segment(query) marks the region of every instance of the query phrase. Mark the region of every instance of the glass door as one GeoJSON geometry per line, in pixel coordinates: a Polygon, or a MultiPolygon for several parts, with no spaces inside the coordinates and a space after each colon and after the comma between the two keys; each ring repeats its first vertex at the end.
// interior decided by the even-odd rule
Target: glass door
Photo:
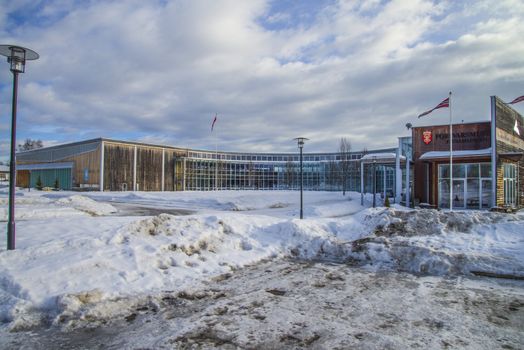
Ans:
{"type": "Polygon", "coordinates": [[[467,182],[467,192],[466,205],[468,209],[479,209],[480,207],[480,180],[477,178],[473,179],[468,179],[467,182]]]}
{"type": "Polygon", "coordinates": [[[463,179],[455,180],[454,178],[453,183],[453,208],[458,209],[464,209],[465,207],[465,180],[463,179]]]}
{"type": "Polygon", "coordinates": [[[490,208],[491,204],[491,191],[492,183],[491,179],[481,179],[481,195],[480,193],[481,201],[481,207],[484,208],[490,208]]]}

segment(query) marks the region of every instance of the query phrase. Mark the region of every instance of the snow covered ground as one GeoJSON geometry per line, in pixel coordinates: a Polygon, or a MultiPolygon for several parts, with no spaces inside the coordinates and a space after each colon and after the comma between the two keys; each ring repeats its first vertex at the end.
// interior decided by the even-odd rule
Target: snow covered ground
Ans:
{"type": "MultiPolygon", "coordinates": [[[[507,346],[524,345],[524,282],[520,280],[495,282],[475,277],[472,272],[524,277],[524,214],[505,214],[474,211],[446,212],[431,210],[407,210],[397,206],[390,208],[370,208],[370,197],[365,198],[365,207],[360,205],[360,195],[356,192],[344,197],[339,193],[305,192],[305,220],[298,220],[298,192],[240,191],[166,193],[154,192],[94,192],[90,193],[21,191],[17,194],[17,250],[6,251],[5,225],[0,240],[0,334],[5,333],[0,347],[15,344],[14,331],[37,332],[42,348],[46,348],[46,329],[57,329],[72,334],[88,327],[98,327],[137,314],[137,310],[148,310],[149,304],[162,305],[166,293],[177,302],[187,300],[187,291],[206,291],[201,299],[210,299],[209,282],[239,278],[245,288],[250,289],[249,269],[268,269],[281,263],[291,268],[310,261],[322,265],[317,272],[326,269],[345,275],[342,281],[358,280],[378,293],[377,283],[385,287],[382,302],[366,292],[375,314],[391,302],[398,302],[395,287],[405,297],[400,305],[413,307],[419,302],[397,278],[422,285],[427,281],[437,284],[453,279],[468,280],[460,286],[461,297],[477,289],[491,295],[502,295],[495,303],[516,309],[507,323],[507,335],[504,325],[492,325],[492,333],[504,333],[507,346]],[[149,216],[133,215],[133,207],[138,208],[149,216]],[[162,212],[192,212],[188,215],[158,214],[162,212]],[[388,277],[381,280],[375,277],[385,273],[388,277]],[[126,206],[125,216],[118,210],[126,206]],[[493,288],[502,293],[491,293],[493,288]]],[[[308,347],[322,338],[337,338],[331,342],[320,342],[329,349],[345,339],[346,327],[333,327],[333,335],[328,337],[318,329],[299,337],[304,343],[293,345],[308,347]]],[[[254,340],[247,340],[248,334],[256,338],[256,327],[247,323],[234,335],[228,326],[219,331],[233,334],[236,342],[228,342],[243,347],[262,345],[263,332],[254,340]]],[[[387,329],[377,333],[368,345],[401,347],[403,338],[388,338],[387,329]]],[[[431,297],[409,317],[424,323],[423,316],[441,300],[431,297]]],[[[335,290],[314,287],[311,291],[313,303],[323,293],[335,293],[325,298],[335,303],[341,300],[335,290]]],[[[195,330],[187,325],[187,332],[179,331],[173,341],[191,344],[195,330]]],[[[300,319],[295,313],[305,312],[290,306],[287,313],[265,317],[300,319]]],[[[6,220],[7,201],[5,191],[0,198],[0,219],[6,220]]],[[[362,333],[381,317],[361,318],[362,333]]],[[[465,311],[454,309],[449,325],[456,324],[465,311]]],[[[363,286],[346,284],[344,289],[353,296],[363,286]]],[[[295,282],[279,275],[287,292],[295,282]]],[[[401,309],[393,312],[393,322],[403,321],[401,309]]],[[[296,305],[308,299],[305,293],[292,298],[296,305]]],[[[253,288],[263,291],[265,282],[253,280],[253,288]]],[[[294,335],[281,342],[292,347],[294,335]]],[[[282,324],[282,337],[292,331],[282,324]]],[[[444,347],[436,340],[428,343],[433,347],[444,347]]],[[[202,305],[200,318],[206,318],[206,307],[202,305]]],[[[302,277],[306,282],[312,278],[307,272],[302,277]]],[[[245,324],[236,317],[231,323],[245,324]]],[[[446,331],[452,335],[455,325],[446,331]]],[[[417,286],[418,296],[425,297],[417,286]]],[[[213,303],[213,308],[226,306],[213,303]]],[[[173,318],[183,323],[176,314],[173,318]]],[[[450,344],[461,345],[451,340],[450,344]]]]}

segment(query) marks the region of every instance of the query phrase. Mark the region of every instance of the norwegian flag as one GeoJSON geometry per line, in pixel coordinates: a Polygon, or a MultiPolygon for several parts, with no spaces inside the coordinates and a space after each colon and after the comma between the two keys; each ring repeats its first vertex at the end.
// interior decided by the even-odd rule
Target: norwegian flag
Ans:
{"type": "Polygon", "coordinates": [[[510,104],[514,104],[524,101],[524,95],[519,97],[518,97],[513,100],[514,101],[507,103],[510,104]]]}
{"type": "Polygon", "coordinates": [[[215,123],[217,122],[217,115],[216,113],[211,126],[211,131],[213,131],[215,123]]]}
{"type": "Polygon", "coordinates": [[[426,115],[431,113],[433,111],[440,108],[448,108],[449,106],[449,97],[445,99],[435,107],[434,108],[423,113],[418,116],[418,118],[420,118],[426,115]]]}

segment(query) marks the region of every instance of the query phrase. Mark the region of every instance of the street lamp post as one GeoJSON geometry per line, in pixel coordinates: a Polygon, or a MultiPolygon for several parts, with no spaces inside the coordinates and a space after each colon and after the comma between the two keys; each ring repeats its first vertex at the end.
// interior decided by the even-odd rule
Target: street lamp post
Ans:
{"type": "Polygon", "coordinates": [[[10,165],[9,192],[8,222],[7,233],[7,250],[15,250],[15,206],[16,172],[16,159],[15,155],[16,147],[16,124],[17,104],[18,82],[18,74],[25,72],[25,60],[35,60],[39,58],[39,55],[35,52],[29,49],[13,45],[0,45],[0,55],[6,56],[9,64],[10,62],[10,69],[13,74],[12,118],[11,131],[10,165]]]}
{"type": "Polygon", "coordinates": [[[300,151],[300,219],[303,219],[303,149],[305,140],[309,140],[309,139],[302,137],[294,138],[296,139],[298,143],[298,147],[300,151]]]}
{"type": "Polygon", "coordinates": [[[376,158],[374,155],[373,160],[373,208],[377,207],[376,206],[376,158]]]}

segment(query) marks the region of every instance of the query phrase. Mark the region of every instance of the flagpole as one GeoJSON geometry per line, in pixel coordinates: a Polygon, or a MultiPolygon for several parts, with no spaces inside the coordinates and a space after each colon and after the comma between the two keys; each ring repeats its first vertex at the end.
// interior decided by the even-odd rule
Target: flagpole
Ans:
{"type": "Polygon", "coordinates": [[[449,198],[450,204],[450,211],[453,211],[453,156],[452,152],[453,148],[453,137],[452,116],[452,108],[451,97],[452,93],[450,90],[449,95],[449,103],[450,125],[450,132],[449,136],[450,144],[450,200],[449,198]]]}
{"type": "Polygon", "coordinates": [[[215,133],[215,154],[216,158],[215,169],[215,191],[219,190],[218,189],[218,167],[219,163],[218,158],[218,135],[216,131],[215,133]]]}

